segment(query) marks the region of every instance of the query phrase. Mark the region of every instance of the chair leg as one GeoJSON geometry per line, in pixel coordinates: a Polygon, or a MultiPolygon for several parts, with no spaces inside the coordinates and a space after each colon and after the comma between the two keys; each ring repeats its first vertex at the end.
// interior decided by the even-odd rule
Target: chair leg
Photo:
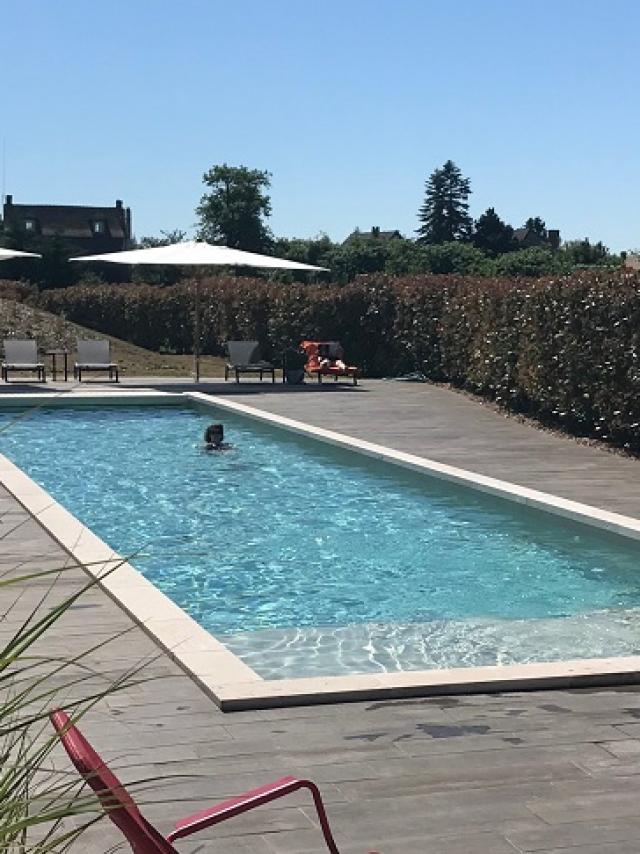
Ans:
{"type": "Polygon", "coordinates": [[[229,381],[228,380],[229,373],[228,366],[225,365],[224,378],[225,382],[229,381]]]}
{"type": "Polygon", "coordinates": [[[275,384],[275,369],[272,369],[272,384],[275,384]]]}
{"type": "Polygon", "coordinates": [[[236,383],[239,384],[240,380],[240,374],[239,369],[236,369],[235,373],[236,379],[236,383]]]}

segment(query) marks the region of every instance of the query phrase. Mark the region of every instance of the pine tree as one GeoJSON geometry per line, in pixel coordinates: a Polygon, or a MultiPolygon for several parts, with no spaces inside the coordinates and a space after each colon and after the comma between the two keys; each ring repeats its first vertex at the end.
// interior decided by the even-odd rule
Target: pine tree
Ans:
{"type": "Polygon", "coordinates": [[[493,257],[516,248],[514,241],[514,232],[512,227],[501,220],[492,206],[482,214],[476,222],[473,238],[474,245],[493,257]]]}
{"type": "Polygon", "coordinates": [[[472,220],[468,212],[469,207],[468,198],[471,192],[469,179],[463,177],[459,168],[449,159],[441,168],[434,170],[425,185],[425,199],[418,215],[420,226],[417,230],[418,241],[427,244],[438,244],[459,240],[469,240],[472,230],[472,220]]]}

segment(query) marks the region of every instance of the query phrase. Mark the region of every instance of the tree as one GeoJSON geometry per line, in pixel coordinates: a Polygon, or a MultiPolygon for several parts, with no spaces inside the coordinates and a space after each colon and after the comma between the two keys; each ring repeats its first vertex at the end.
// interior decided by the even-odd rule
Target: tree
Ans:
{"type": "Polygon", "coordinates": [[[501,220],[492,206],[484,212],[475,223],[475,229],[473,237],[473,244],[479,249],[483,250],[492,257],[515,249],[514,240],[514,231],[512,227],[501,220]]]}
{"type": "Polygon", "coordinates": [[[170,231],[161,230],[160,237],[150,236],[143,236],[140,240],[137,248],[153,248],[165,246],[177,243],[184,242],[187,238],[187,233],[179,229],[175,229],[170,231]]]}
{"type": "Polygon", "coordinates": [[[600,241],[592,245],[587,237],[581,241],[578,240],[566,242],[562,247],[562,251],[567,254],[573,264],[580,265],[601,265],[610,261],[610,257],[609,249],[600,241]]]}
{"type": "Polygon", "coordinates": [[[435,274],[448,274],[489,276],[495,274],[494,261],[486,257],[483,252],[471,245],[458,241],[442,244],[422,247],[421,272],[429,272],[435,274]]]}
{"type": "Polygon", "coordinates": [[[441,168],[434,170],[425,185],[425,200],[419,211],[418,217],[421,224],[417,231],[419,243],[436,244],[471,238],[472,220],[468,212],[468,198],[471,192],[469,179],[463,177],[459,168],[449,159],[441,168]]]}
{"type": "Polygon", "coordinates": [[[540,237],[545,243],[548,239],[548,235],[545,222],[539,217],[531,217],[526,220],[524,227],[540,237]]]}
{"type": "Polygon", "coordinates": [[[199,238],[244,250],[259,252],[267,250],[271,243],[271,233],[263,220],[271,215],[271,201],[266,192],[270,186],[271,173],[265,171],[248,169],[244,166],[233,167],[225,163],[211,168],[203,177],[203,183],[212,189],[203,195],[196,211],[199,217],[199,238]]]}
{"type": "Polygon", "coordinates": [[[564,257],[562,253],[556,253],[546,247],[531,247],[502,255],[494,261],[497,274],[501,276],[522,276],[535,277],[544,275],[570,272],[572,265],[569,259],[564,257]]]}

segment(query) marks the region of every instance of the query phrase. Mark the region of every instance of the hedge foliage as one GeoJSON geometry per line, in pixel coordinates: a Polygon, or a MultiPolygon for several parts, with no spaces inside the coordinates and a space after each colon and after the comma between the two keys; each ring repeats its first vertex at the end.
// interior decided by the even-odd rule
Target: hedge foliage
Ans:
{"type": "MultiPolygon", "coordinates": [[[[222,354],[225,339],[259,338],[267,356],[277,357],[282,349],[305,338],[340,339],[351,362],[361,365],[366,376],[390,376],[417,369],[433,380],[448,382],[488,397],[509,408],[555,422],[580,435],[595,436],[640,452],[640,275],[602,270],[581,272],[564,277],[514,280],[441,276],[386,277],[381,275],[362,277],[347,286],[284,284],[240,277],[214,277],[202,283],[203,351],[222,354]]],[[[69,319],[155,350],[163,348],[189,353],[192,343],[193,284],[187,282],[164,288],[143,285],[79,286],[41,294],[42,307],[65,314],[69,319]]]]}

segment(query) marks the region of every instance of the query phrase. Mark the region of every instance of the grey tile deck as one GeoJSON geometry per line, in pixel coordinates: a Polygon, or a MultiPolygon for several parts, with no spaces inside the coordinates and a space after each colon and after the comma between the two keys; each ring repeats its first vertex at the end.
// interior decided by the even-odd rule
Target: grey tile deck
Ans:
{"type": "MultiPolygon", "coordinates": [[[[188,775],[144,796],[146,813],[165,831],[177,817],[283,773],[306,775],[320,782],[341,852],[505,854],[515,852],[626,854],[640,850],[640,689],[582,690],[376,702],[223,714],[102,592],[94,590],[63,618],[48,641],[49,649],[67,655],[116,631],[131,630],[92,655],[97,687],[140,660],[149,659],[148,673],[161,677],[130,688],[100,703],[86,720],[86,732],[127,781],[151,776],[188,775]]],[[[260,387],[240,390],[252,405],[453,464],[636,516],[640,515],[639,464],[536,431],[440,388],[366,382],[362,390],[256,394],[260,387]]],[[[324,850],[308,799],[300,795],[226,823],[193,842],[178,843],[179,850],[245,854],[313,854],[324,850]]],[[[0,492],[0,567],[2,571],[20,561],[63,563],[67,556],[6,494],[0,492]]],[[[91,854],[106,851],[119,837],[103,823],[74,848],[91,854]]],[[[35,601],[42,583],[31,583],[1,629],[2,634],[35,601]]],[[[77,588],[84,577],[79,569],[63,575],[57,594],[77,588]]],[[[69,692],[61,687],[61,704],[69,692]]]]}

